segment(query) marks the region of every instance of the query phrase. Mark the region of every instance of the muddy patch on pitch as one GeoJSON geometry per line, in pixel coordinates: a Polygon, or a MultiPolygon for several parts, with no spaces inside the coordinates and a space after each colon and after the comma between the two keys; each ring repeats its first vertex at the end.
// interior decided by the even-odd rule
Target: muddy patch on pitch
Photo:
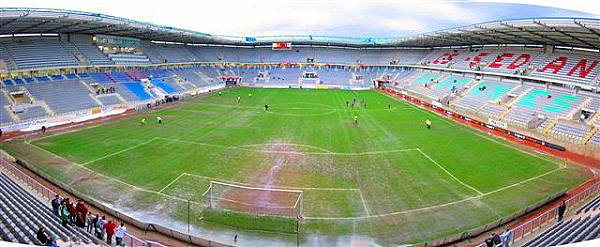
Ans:
{"type": "Polygon", "coordinates": [[[77,177],[72,178],[68,183],[73,186],[78,186],[86,184],[94,180],[100,179],[100,177],[94,172],[90,172],[90,173],[77,177]]]}
{"type": "Polygon", "coordinates": [[[284,141],[273,141],[264,146],[263,151],[266,157],[265,162],[268,164],[267,169],[263,169],[256,172],[248,182],[258,189],[249,189],[232,187],[223,192],[218,201],[220,207],[256,214],[261,214],[294,215],[299,193],[292,191],[272,190],[279,188],[289,180],[289,176],[294,176],[295,173],[285,172],[291,168],[306,162],[308,156],[300,150],[294,145],[284,141]]]}

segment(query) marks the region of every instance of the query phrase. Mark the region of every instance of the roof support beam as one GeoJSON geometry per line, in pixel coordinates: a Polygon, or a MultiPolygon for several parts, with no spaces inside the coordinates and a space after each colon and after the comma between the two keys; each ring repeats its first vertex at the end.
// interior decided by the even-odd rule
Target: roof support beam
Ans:
{"type": "MultiPolygon", "coordinates": [[[[488,34],[482,32],[478,32],[474,30],[465,30],[463,29],[459,31],[468,32],[474,34],[478,36],[484,36],[488,38],[487,40],[496,40],[496,43],[502,43],[497,41],[499,38],[499,37],[488,34]]],[[[522,43],[522,42],[517,40],[505,38],[501,38],[501,39],[506,40],[512,43],[522,43]]],[[[499,33],[511,36],[512,37],[513,37],[512,35],[500,32],[495,32],[495,29],[493,33],[499,33]]],[[[477,27],[481,29],[483,28],[477,27]]],[[[489,30],[487,31],[491,31],[493,30],[489,30]]],[[[487,30],[486,28],[485,30],[487,30]]]]}
{"type": "Polygon", "coordinates": [[[538,33],[536,32],[519,27],[518,27],[504,23],[500,23],[500,25],[510,28],[516,29],[523,32],[526,32],[531,34],[542,38],[548,40],[555,42],[555,44],[564,44],[564,42],[538,33]]]}
{"type": "Polygon", "coordinates": [[[124,32],[129,32],[139,30],[138,28],[126,28],[124,29],[110,30],[111,34],[112,33],[118,34],[124,32]]]}
{"type": "Polygon", "coordinates": [[[2,28],[8,25],[9,25],[14,22],[18,20],[18,18],[14,18],[4,23],[0,24],[0,28],[2,28]]]}
{"type": "Polygon", "coordinates": [[[100,29],[105,28],[111,27],[108,25],[100,25],[102,26],[97,26],[93,27],[85,28],[71,31],[70,33],[83,33],[100,29]]]}
{"type": "MultiPolygon", "coordinates": [[[[473,42],[494,42],[489,40],[474,37],[470,37],[455,33],[440,32],[435,35],[421,35],[426,39],[419,41],[425,45],[434,46],[458,46],[468,45],[473,42]],[[454,42],[456,44],[448,45],[448,41],[454,42]]],[[[414,42],[420,42],[415,40],[414,42]]]]}
{"type": "Polygon", "coordinates": [[[582,22],[576,21],[574,23],[579,26],[589,31],[594,34],[600,38],[600,33],[597,31],[588,27],[584,24],[580,23],[582,22]]]}
{"type": "Polygon", "coordinates": [[[485,28],[481,26],[474,26],[479,29],[488,31],[494,33],[498,33],[510,36],[514,38],[516,38],[516,40],[510,40],[516,43],[525,43],[518,40],[526,40],[534,44],[538,44],[541,43],[537,40],[534,40],[529,38],[516,35],[508,32],[492,29],[485,28]]]}
{"type": "Polygon", "coordinates": [[[533,22],[538,25],[548,29],[562,34],[574,40],[582,43],[589,46],[589,48],[593,48],[598,49],[598,46],[597,46],[579,38],[572,35],[554,27],[552,27],[540,22],[541,21],[534,20],[533,22]]]}
{"type": "Polygon", "coordinates": [[[453,36],[458,37],[450,40],[454,40],[456,41],[462,45],[468,45],[474,43],[490,42],[492,43],[496,42],[492,39],[482,38],[474,36],[469,36],[459,33],[455,33],[453,34],[449,33],[445,33],[446,35],[447,36],[443,38],[448,38],[449,36],[453,36]]]}
{"type": "Polygon", "coordinates": [[[33,28],[35,28],[44,25],[48,23],[52,23],[54,21],[50,20],[42,20],[41,22],[31,25],[27,27],[26,27],[13,31],[15,33],[22,33],[33,28]]]}
{"type": "Polygon", "coordinates": [[[536,40],[525,37],[522,37],[518,35],[503,31],[495,30],[496,29],[491,29],[480,26],[474,26],[477,28],[488,31],[494,33],[498,33],[510,36],[516,39],[517,42],[514,43],[526,43],[524,42],[520,42],[517,40],[526,40],[534,44],[538,44],[541,42],[538,40],[536,40]]]}
{"type": "Polygon", "coordinates": [[[57,31],[60,32],[60,31],[65,29],[68,28],[80,25],[83,24],[80,22],[74,22],[76,23],[72,23],[64,25],[57,27],[51,28],[43,31],[42,33],[49,33],[57,31]]]}

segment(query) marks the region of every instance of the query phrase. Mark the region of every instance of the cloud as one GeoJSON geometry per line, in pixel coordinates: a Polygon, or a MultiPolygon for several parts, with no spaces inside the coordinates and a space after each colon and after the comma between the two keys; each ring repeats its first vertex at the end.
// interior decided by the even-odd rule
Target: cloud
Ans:
{"type": "MultiPolygon", "coordinates": [[[[567,0],[569,1],[561,0],[503,0],[502,3],[522,4],[542,6],[550,7],[560,9],[566,9],[574,11],[582,12],[591,14],[597,17],[600,17],[600,4],[595,0],[567,0]]],[[[496,3],[500,1],[495,0],[473,0],[474,2],[489,3],[496,3]]]]}
{"type": "MultiPolygon", "coordinates": [[[[554,0],[536,2],[548,7],[529,6],[525,9],[516,4],[491,3],[485,0],[481,2],[459,1],[437,1],[333,0],[329,1],[309,0],[294,1],[286,0],[235,1],[231,0],[204,1],[174,0],[155,2],[139,0],[85,0],[64,0],[58,1],[36,0],[2,0],[2,6],[59,8],[95,12],[150,22],[157,24],[182,28],[219,35],[246,36],[305,34],[342,36],[383,37],[400,37],[414,34],[493,20],[514,18],[552,14],[571,15],[579,13],[550,7],[562,6],[572,9],[600,9],[591,2],[575,0],[573,4],[554,0]]],[[[519,1],[507,0],[512,3],[532,3],[536,1],[526,0],[519,1]]]]}
{"type": "Polygon", "coordinates": [[[425,29],[426,27],[425,23],[422,22],[415,19],[398,18],[398,19],[385,20],[381,20],[378,25],[389,30],[406,31],[417,31],[425,29]]]}

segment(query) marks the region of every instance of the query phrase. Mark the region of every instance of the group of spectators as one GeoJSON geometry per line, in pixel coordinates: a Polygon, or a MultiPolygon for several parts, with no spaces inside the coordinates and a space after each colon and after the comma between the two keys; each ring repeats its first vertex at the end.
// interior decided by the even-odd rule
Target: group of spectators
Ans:
{"type": "MultiPolygon", "coordinates": [[[[71,226],[75,226],[87,231],[88,233],[93,234],[99,239],[104,240],[106,234],[106,242],[108,245],[112,245],[113,235],[115,238],[117,246],[123,246],[123,239],[125,236],[127,230],[122,222],[119,226],[111,220],[106,220],[106,216],[101,216],[98,214],[93,215],[89,210],[86,204],[81,200],[79,200],[75,203],[68,198],[62,198],[57,194],[51,202],[53,213],[61,219],[61,223],[64,227],[71,226]]],[[[45,230],[42,226],[38,232],[38,240],[44,237],[39,234],[45,233],[45,230]]],[[[44,244],[50,246],[55,246],[55,245],[54,241],[50,241],[53,245],[45,241],[40,241],[44,244]]],[[[48,239],[52,240],[50,236],[48,239]]]]}
{"type": "Polygon", "coordinates": [[[485,243],[487,247],[492,247],[496,246],[497,247],[501,246],[504,247],[508,247],[512,238],[512,232],[508,229],[506,229],[501,235],[495,234],[497,233],[492,233],[490,237],[485,240],[485,243]]]}
{"type": "Polygon", "coordinates": [[[106,88],[102,87],[103,88],[97,88],[96,91],[96,95],[107,94],[111,93],[115,93],[116,91],[117,90],[113,87],[106,88]]]}
{"type": "MultiPolygon", "coordinates": [[[[512,233],[513,232],[508,229],[507,229],[500,235],[493,233],[490,236],[490,237],[485,240],[485,243],[487,247],[497,247],[501,246],[504,247],[508,247],[513,236],[512,237],[512,233]]],[[[556,216],[558,222],[561,222],[563,220],[565,211],[566,211],[566,202],[562,201],[560,205],[556,208],[557,215],[556,216]]]]}

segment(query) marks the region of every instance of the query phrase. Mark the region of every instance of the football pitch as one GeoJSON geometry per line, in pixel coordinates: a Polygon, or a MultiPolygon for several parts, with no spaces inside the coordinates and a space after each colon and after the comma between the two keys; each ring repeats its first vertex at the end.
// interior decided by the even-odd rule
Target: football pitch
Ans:
{"type": "MultiPolygon", "coordinates": [[[[337,236],[363,235],[383,244],[415,243],[442,238],[484,225],[522,210],[554,194],[582,183],[587,178],[583,168],[523,148],[469,128],[376,91],[235,88],[224,90],[221,96],[216,94],[192,98],[157,109],[63,133],[40,136],[32,140],[16,140],[0,145],[10,153],[25,160],[41,172],[74,189],[104,202],[141,211],[156,212],[184,222],[188,213],[185,205],[175,203],[189,200],[199,217],[206,202],[203,196],[212,180],[253,187],[283,188],[303,191],[303,212],[302,233],[305,238],[312,235],[337,236]],[[428,118],[433,122],[431,130],[426,128],[425,122],[428,118]],[[157,124],[156,116],[162,117],[163,123],[157,124]],[[146,124],[139,123],[142,118],[148,119],[146,124]]],[[[193,225],[214,229],[244,229],[274,232],[287,230],[276,226],[278,222],[257,223],[251,217],[237,216],[211,217],[205,213],[205,221],[192,216],[193,225]]]]}

